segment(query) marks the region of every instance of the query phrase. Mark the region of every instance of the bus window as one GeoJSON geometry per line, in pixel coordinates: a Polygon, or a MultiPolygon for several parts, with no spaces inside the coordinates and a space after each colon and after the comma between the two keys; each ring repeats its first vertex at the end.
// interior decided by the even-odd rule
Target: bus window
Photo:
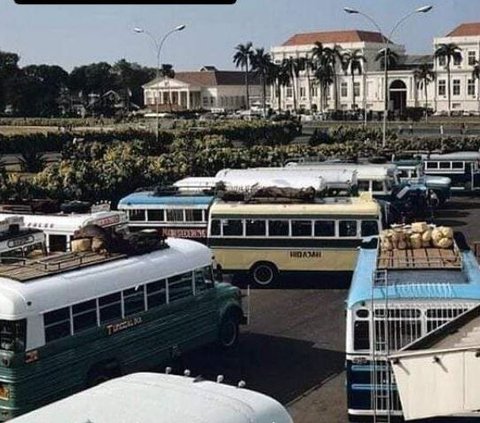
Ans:
{"type": "Polygon", "coordinates": [[[464,169],[464,162],[452,162],[452,169],[464,169]]]}
{"type": "Polygon", "coordinates": [[[203,218],[203,215],[202,210],[198,209],[186,209],[185,211],[186,221],[193,222],[201,222],[203,218]]]}
{"type": "Polygon", "coordinates": [[[67,251],[67,236],[65,235],[58,235],[50,234],[49,237],[49,251],[52,252],[63,252],[67,251]]]}
{"type": "Polygon", "coordinates": [[[211,235],[214,236],[220,236],[221,234],[221,229],[220,220],[218,219],[212,219],[211,224],[211,235]]]}
{"type": "Polygon", "coordinates": [[[371,190],[370,189],[370,185],[369,180],[359,180],[358,183],[358,191],[362,192],[371,190]]]}
{"type": "Polygon", "coordinates": [[[439,163],[437,162],[427,162],[425,163],[426,169],[438,169],[439,167],[439,163]]]}
{"type": "Polygon", "coordinates": [[[183,210],[181,209],[169,209],[167,210],[166,211],[166,220],[170,222],[182,222],[184,221],[184,217],[183,210]]]}
{"type": "Polygon", "coordinates": [[[61,309],[55,310],[44,314],[45,340],[47,343],[54,340],[71,335],[70,326],[70,313],[69,306],[61,309]]]}
{"type": "Polygon", "coordinates": [[[129,220],[132,221],[145,221],[146,219],[145,214],[145,210],[133,209],[135,210],[129,210],[129,220]]]}
{"type": "Polygon", "coordinates": [[[357,235],[357,221],[353,220],[345,220],[339,222],[339,236],[342,237],[356,237],[357,235]]]}
{"type": "Polygon", "coordinates": [[[269,236],[275,237],[277,236],[281,236],[288,237],[289,233],[289,224],[288,220],[271,220],[268,222],[269,228],[269,236]]]}
{"type": "Polygon", "coordinates": [[[73,326],[73,332],[77,333],[90,328],[97,326],[97,307],[96,300],[91,300],[72,306],[73,326]]]}
{"type": "Polygon", "coordinates": [[[137,286],[139,287],[128,289],[123,291],[124,311],[124,315],[125,317],[141,312],[145,311],[144,286],[137,286]]]}
{"type": "Polygon", "coordinates": [[[296,220],[292,221],[292,236],[298,236],[302,237],[307,236],[312,236],[312,223],[311,221],[301,220],[296,220]]]}
{"type": "Polygon", "coordinates": [[[450,162],[440,162],[439,165],[440,165],[440,169],[450,169],[451,167],[451,166],[450,162]]]}
{"type": "Polygon", "coordinates": [[[379,232],[378,227],[378,222],[374,220],[370,220],[366,221],[362,221],[361,224],[361,231],[362,237],[366,237],[371,236],[378,235],[379,232]]]}
{"type": "Polygon", "coordinates": [[[120,319],[122,318],[121,301],[121,293],[113,293],[99,298],[100,324],[102,324],[116,320],[120,319]]]}
{"type": "Polygon", "coordinates": [[[243,236],[243,224],[242,220],[236,219],[232,219],[230,220],[222,220],[223,236],[243,236]]]}
{"type": "Polygon", "coordinates": [[[12,321],[0,320],[0,349],[5,350],[20,352],[25,351],[26,339],[26,319],[16,321],[12,321]]]}
{"type": "Polygon", "coordinates": [[[375,192],[383,192],[384,190],[384,188],[383,181],[372,181],[372,191],[375,192]]]}
{"type": "Polygon", "coordinates": [[[160,306],[166,304],[166,280],[162,280],[154,282],[147,284],[147,305],[148,309],[160,306]]]}
{"type": "Polygon", "coordinates": [[[147,215],[148,221],[153,222],[161,222],[165,221],[164,211],[163,209],[159,209],[157,210],[147,210],[147,215]]]}
{"type": "Polygon", "coordinates": [[[315,232],[315,236],[318,237],[335,237],[335,221],[331,220],[320,220],[315,222],[314,228],[315,232]]]}
{"type": "Polygon", "coordinates": [[[246,220],[246,235],[249,236],[265,236],[266,234],[266,221],[264,220],[246,220]]]}
{"type": "Polygon", "coordinates": [[[192,278],[192,274],[193,273],[189,272],[184,274],[173,277],[168,279],[169,297],[169,302],[179,300],[187,297],[193,295],[192,278]]]}
{"type": "Polygon", "coordinates": [[[370,348],[369,329],[369,320],[365,321],[356,321],[354,325],[354,350],[367,350],[370,348]]]}

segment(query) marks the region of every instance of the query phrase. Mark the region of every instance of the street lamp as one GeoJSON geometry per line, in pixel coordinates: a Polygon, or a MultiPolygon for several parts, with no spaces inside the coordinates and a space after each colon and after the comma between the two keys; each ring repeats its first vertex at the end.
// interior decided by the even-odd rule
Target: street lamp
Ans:
{"type": "Polygon", "coordinates": [[[433,5],[427,5],[418,8],[401,18],[393,27],[388,37],[383,36],[383,31],[374,19],[365,13],[350,7],[344,7],[344,11],[349,14],[358,14],[363,16],[372,23],[383,37],[384,45],[383,49],[384,55],[384,76],[385,84],[383,120],[382,137],[382,146],[386,147],[386,137],[387,119],[389,98],[388,87],[388,47],[393,34],[403,22],[412,16],[418,13],[426,13],[433,9],[433,5]]]}
{"type": "MultiPolygon", "coordinates": [[[[160,75],[160,58],[161,50],[165,41],[172,34],[184,30],[187,26],[183,24],[177,26],[166,33],[161,39],[157,40],[150,32],[143,29],[144,28],[136,27],[134,28],[134,32],[138,34],[144,34],[148,36],[153,42],[155,48],[156,58],[156,81],[158,82],[160,75]]],[[[155,96],[156,116],[156,129],[155,131],[156,139],[157,144],[159,140],[159,103],[158,99],[159,95],[159,91],[158,89],[155,96]]]]}

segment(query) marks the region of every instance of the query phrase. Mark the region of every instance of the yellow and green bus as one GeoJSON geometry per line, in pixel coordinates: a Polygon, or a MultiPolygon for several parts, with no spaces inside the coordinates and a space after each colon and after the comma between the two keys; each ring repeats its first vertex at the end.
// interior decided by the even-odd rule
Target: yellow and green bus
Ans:
{"type": "Polygon", "coordinates": [[[293,272],[352,272],[356,263],[357,250],[362,241],[370,237],[378,236],[382,224],[380,205],[367,193],[359,197],[318,199],[308,203],[296,202],[229,202],[218,200],[211,205],[208,232],[208,244],[213,251],[215,260],[219,268],[226,273],[248,273],[255,284],[262,286],[273,285],[280,273],[293,272]]]}

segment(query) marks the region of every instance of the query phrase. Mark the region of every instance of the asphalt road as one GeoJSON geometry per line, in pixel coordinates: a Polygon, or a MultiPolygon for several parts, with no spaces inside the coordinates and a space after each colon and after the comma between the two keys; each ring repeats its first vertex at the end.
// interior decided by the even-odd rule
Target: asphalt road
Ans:
{"type": "MultiPolygon", "coordinates": [[[[277,289],[252,289],[250,297],[251,324],[243,327],[241,341],[237,349],[226,353],[210,346],[186,355],[175,371],[180,372],[187,367],[194,376],[200,375],[214,381],[219,374],[224,375],[225,383],[236,384],[241,380],[246,381],[247,387],[268,394],[287,406],[296,423],[342,423],[347,421],[346,412],[344,361],[345,325],[344,304],[348,291],[349,280],[343,279],[334,280],[317,275],[307,280],[291,278],[283,281],[277,289]]],[[[437,223],[446,224],[464,232],[470,242],[480,239],[480,198],[459,197],[451,200],[442,211],[437,212],[437,223]]],[[[244,289],[243,280],[235,281],[244,289]]]]}

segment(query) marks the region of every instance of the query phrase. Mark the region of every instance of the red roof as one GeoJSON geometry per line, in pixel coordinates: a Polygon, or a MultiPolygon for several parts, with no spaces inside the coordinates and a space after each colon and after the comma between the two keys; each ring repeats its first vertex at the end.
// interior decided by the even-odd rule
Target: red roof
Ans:
{"type": "Polygon", "coordinates": [[[306,33],[296,34],[284,43],[283,46],[306,45],[310,45],[319,42],[327,44],[361,42],[384,43],[384,38],[382,34],[378,32],[374,32],[354,30],[344,30],[342,31],[330,31],[306,33]]]}
{"type": "Polygon", "coordinates": [[[448,37],[453,37],[474,36],[480,36],[480,23],[465,23],[458,26],[452,31],[446,36],[448,37]]]}

